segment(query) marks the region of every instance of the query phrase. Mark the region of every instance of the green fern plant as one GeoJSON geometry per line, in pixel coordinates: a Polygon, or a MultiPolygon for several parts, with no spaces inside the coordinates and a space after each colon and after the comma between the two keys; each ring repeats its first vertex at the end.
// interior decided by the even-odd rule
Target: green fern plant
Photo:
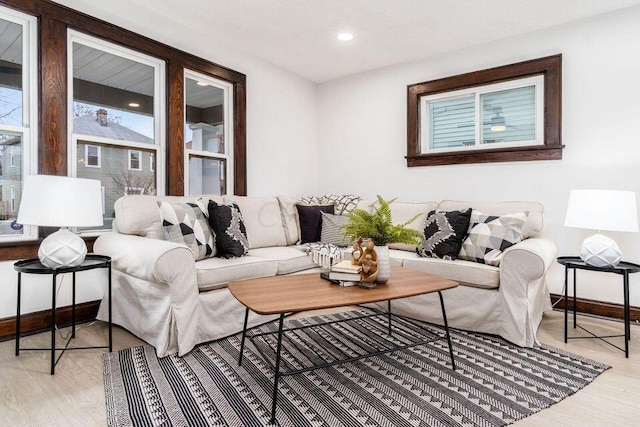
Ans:
{"type": "Polygon", "coordinates": [[[418,245],[423,236],[419,231],[406,227],[421,215],[416,215],[404,223],[395,225],[392,222],[392,218],[390,204],[397,199],[386,201],[379,195],[377,196],[378,204],[371,204],[372,214],[363,209],[355,209],[349,216],[349,221],[341,227],[346,237],[352,240],[360,238],[369,238],[378,246],[384,246],[390,243],[401,243],[418,245]]]}

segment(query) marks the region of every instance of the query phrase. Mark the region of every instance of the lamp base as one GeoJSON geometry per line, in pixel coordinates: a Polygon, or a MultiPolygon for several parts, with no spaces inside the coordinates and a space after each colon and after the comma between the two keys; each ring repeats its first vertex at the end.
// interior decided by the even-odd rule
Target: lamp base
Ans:
{"type": "Polygon", "coordinates": [[[580,251],[580,256],[583,261],[588,264],[597,267],[611,267],[616,265],[620,262],[622,257],[620,249],[614,240],[600,233],[596,233],[583,241],[580,251]]]}
{"type": "Polygon", "coordinates": [[[38,256],[42,264],[48,268],[55,269],[65,267],[71,267],[79,265],[84,261],[87,253],[87,248],[85,243],[82,238],[65,228],[61,229],[45,238],[41,244],[38,252],[38,256]]]}

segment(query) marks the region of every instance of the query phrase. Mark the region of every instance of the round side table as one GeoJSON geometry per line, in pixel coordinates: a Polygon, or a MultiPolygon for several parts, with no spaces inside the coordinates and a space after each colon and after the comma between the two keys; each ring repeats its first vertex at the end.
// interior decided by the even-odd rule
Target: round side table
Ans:
{"type": "Polygon", "coordinates": [[[112,320],[111,297],[112,288],[111,271],[111,258],[103,255],[88,254],[82,264],[74,267],[67,267],[52,269],[43,265],[38,258],[28,259],[19,261],[14,264],[14,269],[18,272],[17,295],[16,338],[15,356],[19,356],[20,349],[20,331],[22,274],[52,274],[52,289],[51,346],[46,348],[23,348],[22,351],[33,350],[46,350],[51,352],[51,375],[55,374],[55,366],[66,350],[72,350],[107,348],[112,352],[112,320]],[[108,346],[68,347],[71,339],[75,338],[76,315],[76,273],[101,268],[108,268],[108,331],[109,341],[108,346]],[[72,332],[64,347],[56,348],[55,330],[56,326],[56,293],[57,275],[72,272],[72,332]],[[54,358],[57,350],[63,351],[58,358],[54,358]]]}

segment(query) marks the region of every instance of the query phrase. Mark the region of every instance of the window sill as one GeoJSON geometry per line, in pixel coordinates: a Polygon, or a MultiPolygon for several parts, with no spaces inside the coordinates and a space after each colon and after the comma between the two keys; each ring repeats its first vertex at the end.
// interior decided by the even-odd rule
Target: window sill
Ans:
{"type": "Polygon", "coordinates": [[[420,154],[406,156],[408,167],[425,166],[431,166],[457,164],[464,164],[498,162],[530,161],[549,160],[558,160],[562,159],[562,151],[565,145],[544,145],[540,146],[514,147],[495,149],[488,149],[420,154]]]}

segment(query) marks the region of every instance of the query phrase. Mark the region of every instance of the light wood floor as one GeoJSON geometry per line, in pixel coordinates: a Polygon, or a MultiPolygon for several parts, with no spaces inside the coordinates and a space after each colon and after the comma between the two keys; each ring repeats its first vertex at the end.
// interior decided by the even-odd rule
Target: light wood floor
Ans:
{"type": "MultiPolygon", "coordinates": [[[[83,350],[66,353],[57,365],[55,376],[49,376],[49,352],[22,352],[18,358],[14,356],[15,340],[0,343],[0,426],[106,426],[101,350],[83,350]]],[[[613,366],[584,389],[560,403],[518,422],[515,426],[640,426],[640,326],[632,325],[631,357],[626,360],[623,353],[597,340],[571,340],[565,345],[563,341],[563,315],[559,312],[546,313],[539,331],[539,338],[544,343],[582,355],[613,366]]],[[[103,345],[107,339],[107,329],[104,323],[96,322],[82,327],[76,334],[76,345],[103,345]]],[[[621,333],[622,323],[583,316],[579,316],[579,322],[599,334],[608,335],[621,333]]],[[[123,329],[114,326],[114,350],[140,345],[141,341],[123,329]]],[[[21,346],[49,346],[50,334],[42,333],[21,340],[21,346]]],[[[58,333],[59,339],[69,331],[65,329],[58,333]]]]}

